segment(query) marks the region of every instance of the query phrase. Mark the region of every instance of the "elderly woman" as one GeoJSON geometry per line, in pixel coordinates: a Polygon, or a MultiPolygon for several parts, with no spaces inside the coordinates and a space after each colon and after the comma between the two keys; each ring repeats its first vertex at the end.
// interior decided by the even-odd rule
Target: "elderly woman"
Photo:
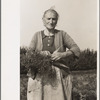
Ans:
{"type": "MultiPolygon", "coordinates": [[[[43,19],[44,26],[46,27],[45,29],[34,34],[34,35],[30,44],[30,48],[31,48],[37,51],[40,51],[41,55],[48,56],[46,55],[50,55],[53,62],[54,61],[58,61],[58,63],[60,59],[63,59],[69,57],[71,55],[72,55],[77,58],[79,57],[80,51],[79,47],[77,45],[69,35],[65,32],[64,31],[55,29],[58,19],[59,15],[58,14],[55,10],[51,9],[49,9],[44,12],[43,19]],[[67,49],[69,50],[66,50],[67,49]]],[[[32,78],[35,76],[32,73],[32,71],[30,71],[29,76],[28,83],[27,96],[27,100],[71,100],[72,78],[71,74],[66,72],[63,68],[63,65],[62,68],[57,67],[52,65],[56,72],[56,77],[55,82],[57,79],[57,83],[56,86],[53,86],[49,84],[47,85],[43,85],[41,81],[43,79],[38,79],[36,75],[36,78],[32,78]],[[65,77],[62,76],[66,75],[65,76],[65,77]]]]}

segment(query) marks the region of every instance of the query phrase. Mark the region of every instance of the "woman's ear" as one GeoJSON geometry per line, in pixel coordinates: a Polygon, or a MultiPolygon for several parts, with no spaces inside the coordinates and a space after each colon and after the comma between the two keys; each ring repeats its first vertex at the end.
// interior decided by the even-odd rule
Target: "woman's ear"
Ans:
{"type": "Polygon", "coordinates": [[[44,21],[44,17],[42,17],[43,22],[44,21]]]}
{"type": "Polygon", "coordinates": [[[42,19],[43,23],[44,27],[45,25],[44,17],[42,19]]]}

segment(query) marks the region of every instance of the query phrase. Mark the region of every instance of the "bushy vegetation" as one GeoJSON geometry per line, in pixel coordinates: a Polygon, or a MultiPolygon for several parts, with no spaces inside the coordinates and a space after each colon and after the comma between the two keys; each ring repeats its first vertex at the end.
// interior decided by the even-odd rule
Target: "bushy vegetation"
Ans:
{"type": "Polygon", "coordinates": [[[69,60],[65,61],[67,62],[67,64],[70,68],[70,70],[73,70],[71,71],[76,70],[90,70],[98,68],[97,67],[97,51],[92,50],[88,49],[87,49],[83,51],[81,51],[79,59],[75,59],[71,57],[67,59],[69,60]]]}
{"type": "MultiPolygon", "coordinates": [[[[97,67],[97,51],[92,50],[88,49],[87,49],[83,51],[82,50],[79,58],[80,59],[75,59],[74,57],[70,56],[70,57],[63,60],[62,62],[69,67],[71,71],[78,70],[87,70],[96,69],[97,67]]],[[[24,47],[22,48],[20,48],[20,73],[22,74],[26,74],[28,70],[25,66],[24,61],[22,58],[24,58],[25,55],[28,49],[24,47]]],[[[38,59],[38,56],[37,57],[38,59]]]]}

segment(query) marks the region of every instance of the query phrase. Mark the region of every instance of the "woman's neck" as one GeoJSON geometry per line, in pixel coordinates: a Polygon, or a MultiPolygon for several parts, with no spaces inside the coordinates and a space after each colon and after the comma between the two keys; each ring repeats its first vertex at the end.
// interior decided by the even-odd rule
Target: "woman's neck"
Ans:
{"type": "Polygon", "coordinates": [[[46,29],[48,32],[54,34],[55,29],[46,29]]]}
{"type": "Polygon", "coordinates": [[[50,30],[46,29],[44,31],[45,35],[50,36],[54,35],[54,30],[50,30]]]}

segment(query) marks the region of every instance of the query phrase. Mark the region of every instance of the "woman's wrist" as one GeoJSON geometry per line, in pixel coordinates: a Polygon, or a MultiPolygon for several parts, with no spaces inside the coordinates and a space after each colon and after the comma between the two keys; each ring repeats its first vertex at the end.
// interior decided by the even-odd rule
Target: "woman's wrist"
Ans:
{"type": "Polygon", "coordinates": [[[67,57],[73,54],[74,53],[70,50],[65,51],[67,52],[63,52],[64,57],[67,57]]]}

